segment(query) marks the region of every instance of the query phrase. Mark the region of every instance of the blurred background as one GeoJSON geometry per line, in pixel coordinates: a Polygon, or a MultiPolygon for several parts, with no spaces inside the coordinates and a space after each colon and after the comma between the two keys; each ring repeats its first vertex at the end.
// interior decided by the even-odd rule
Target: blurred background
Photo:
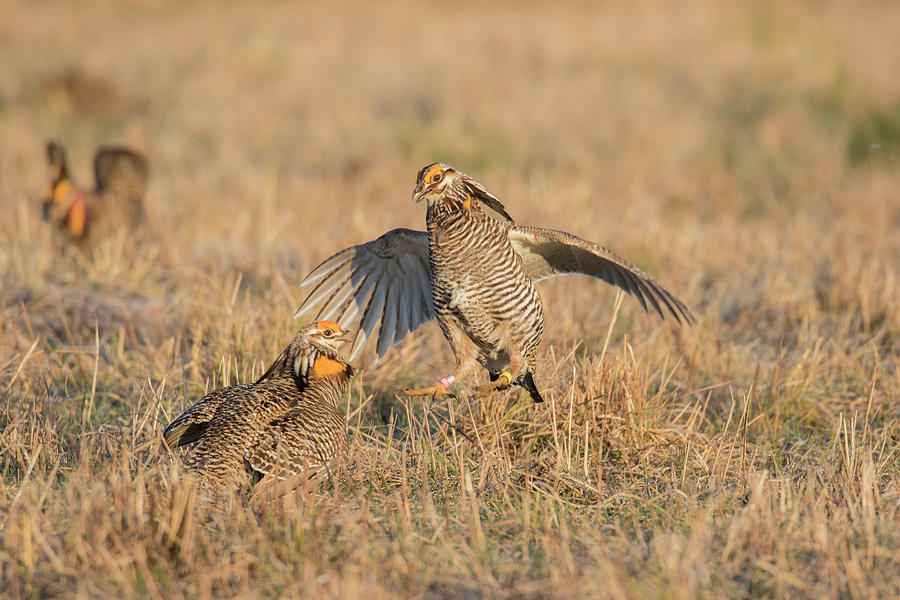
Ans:
{"type": "Polygon", "coordinates": [[[213,596],[213,590],[277,595],[331,586],[336,596],[369,595],[375,576],[384,597],[488,596],[667,597],[897,595],[897,442],[900,436],[900,3],[895,1],[403,2],[3,1],[0,10],[0,412],[0,513],[0,580],[28,597],[47,593],[144,597],[213,596]],[[609,247],[658,279],[693,310],[698,324],[679,329],[626,300],[613,320],[614,289],[581,276],[540,283],[547,319],[536,379],[548,402],[535,407],[514,392],[470,405],[466,395],[431,408],[481,432],[478,445],[434,419],[427,402],[399,403],[394,389],[431,384],[453,360],[435,324],[428,324],[377,363],[369,351],[347,400],[352,470],[312,508],[253,513],[236,501],[224,514],[196,504],[173,470],[142,459],[163,425],[214,386],[255,380],[295,334],[300,279],[325,257],[396,227],[424,228],[424,208],[409,203],[417,170],[434,161],[448,162],[485,184],[520,223],[559,228],[609,247]],[[41,194],[47,184],[46,141],[52,137],[67,147],[73,180],[91,188],[93,151],[101,144],[126,144],[147,156],[151,170],[145,230],[115,232],[79,249],[41,219],[41,194]]]}

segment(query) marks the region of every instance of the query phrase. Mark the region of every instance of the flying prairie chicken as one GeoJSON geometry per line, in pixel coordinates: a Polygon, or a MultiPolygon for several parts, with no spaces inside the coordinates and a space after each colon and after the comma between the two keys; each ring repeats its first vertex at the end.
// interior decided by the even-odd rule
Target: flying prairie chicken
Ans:
{"type": "Polygon", "coordinates": [[[354,369],[341,358],[337,348],[352,336],[330,321],[319,321],[303,327],[259,380],[252,384],[240,384],[218,389],[207,395],[169,424],[163,432],[167,444],[173,448],[190,444],[194,446],[185,462],[186,467],[214,486],[221,487],[231,483],[240,485],[256,478],[261,479],[254,489],[265,489],[286,480],[298,483],[334,466],[346,442],[345,421],[336,404],[349,385],[354,369]]]}
{"type": "Polygon", "coordinates": [[[134,229],[144,221],[144,199],[148,176],[148,168],[144,158],[131,150],[119,147],[101,147],[96,153],[94,159],[95,186],[93,190],[86,190],[74,184],[70,176],[65,150],[58,142],[52,141],[47,144],[47,153],[50,170],[50,182],[43,195],[43,212],[45,220],[56,222],[75,240],[84,241],[91,234],[96,235],[99,229],[101,235],[119,227],[134,229]]]}
{"type": "Polygon", "coordinates": [[[441,395],[449,393],[450,385],[470,375],[479,363],[488,370],[492,383],[478,388],[483,394],[515,384],[527,389],[535,402],[543,401],[533,379],[537,349],[543,333],[543,308],[533,282],[559,274],[580,273],[599,278],[632,294],[645,308],[653,308],[662,318],[667,310],[678,322],[694,320],[686,306],[649,275],[602,247],[558,230],[516,225],[501,203],[483,185],[449,165],[437,163],[420,169],[413,194],[413,202],[427,201],[426,231],[395,229],[370,242],[345,249],[322,262],[300,284],[313,288],[294,316],[299,317],[324,301],[318,315],[348,323],[358,318],[360,322],[349,360],[358,355],[377,324],[381,322],[376,349],[379,356],[421,325],[437,317],[441,329],[455,354],[455,371],[430,387],[402,391],[407,395],[441,395]]]}

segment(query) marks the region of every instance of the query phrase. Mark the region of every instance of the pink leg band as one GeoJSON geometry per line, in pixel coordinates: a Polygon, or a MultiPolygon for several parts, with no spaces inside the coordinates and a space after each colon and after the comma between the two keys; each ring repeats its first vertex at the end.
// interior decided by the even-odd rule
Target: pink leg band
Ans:
{"type": "Polygon", "coordinates": [[[455,378],[452,374],[442,378],[438,381],[442,384],[445,389],[449,390],[450,386],[455,382],[455,378]]]}

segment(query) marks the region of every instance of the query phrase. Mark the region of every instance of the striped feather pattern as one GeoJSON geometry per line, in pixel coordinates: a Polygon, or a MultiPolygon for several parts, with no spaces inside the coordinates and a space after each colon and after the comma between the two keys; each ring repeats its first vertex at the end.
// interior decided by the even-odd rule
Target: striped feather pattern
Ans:
{"type": "MultiPolygon", "coordinates": [[[[334,344],[322,339],[316,323],[304,328],[257,383],[235,385],[216,390],[203,398],[172,422],[163,432],[166,442],[172,447],[195,444],[185,461],[186,466],[214,485],[245,484],[252,471],[262,476],[262,483],[302,476],[310,477],[322,471],[339,458],[346,441],[344,418],[336,406],[349,385],[354,370],[336,353],[334,344]],[[309,359],[314,355],[329,362],[328,376],[317,376],[316,361],[309,359]],[[296,374],[301,361],[308,364],[306,371],[296,374]]],[[[333,338],[339,341],[349,339],[348,335],[333,338]]]]}
{"type": "Polygon", "coordinates": [[[535,351],[543,334],[543,312],[540,298],[532,282],[524,272],[521,261],[508,238],[509,224],[492,218],[479,210],[456,209],[446,203],[438,202],[430,206],[427,215],[431,277],[435,310],[444,335],[452,343],[456,333],[452,329],[458,327],[479,347],[478,361],[495,373],[505,370],[510,352],[520,352],[533,371],[535,351]],[[503,334],[508,334],[512,347],[504,348],[500,346],[503,334]]]}
{"type": "Polygon", "coordinates": [[[380,356],[425,322],[437,317],[442,331],[456,353],[461,340],[470,339],[477,349],[476,359],[496,376],[519,354],[524,360],[526,373],[511,374],[538,399],[532,378],[535,352],[544,331],[541,300],[532,283],[555,275],[581,273],[603,280],[628,292],[648,311],[671,315],[680,323],[694,322],[689,309],[660,283],[605,248],[561,231],[516,225],[499,200],[481,184],[450,166],[436,163],[419,170],[413,197],[416,201],[427,200],[426,232],[396,229],[371,242],[342,250],[319,265],[300,284],[311,291],[294,316],[303,316],[320,304],[319,318],[337,318],[346,323],[358,320],[360,327],[350,357],[358,356],[376,325],[380,325],[376,350],[380,356]]]}

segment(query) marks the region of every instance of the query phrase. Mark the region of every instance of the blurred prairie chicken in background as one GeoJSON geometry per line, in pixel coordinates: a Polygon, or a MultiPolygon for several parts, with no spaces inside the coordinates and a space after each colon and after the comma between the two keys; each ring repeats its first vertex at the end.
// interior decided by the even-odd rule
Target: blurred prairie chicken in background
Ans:
{"type": "Polygon", "coordinates": [[[285,480],[298,484],[335,465],[346,442],[345,421],[337,406],[352,377],[353,368],[342,359],[337,348],[352,335],[330,321],[319,321],[304,327],[256,383],[234,385],[216,390],[201,399],[168,425],[163,432],[167,444],[173,448],[190,444],[196,444],[185,461],[186,467],[217,488],[232,483],[239,485],[259,478],[256,490],[269,488],[285,480]]]}
{"type": "Polygon", "coordinates": [[[50,170],[50,182],[43,195],[43,213],[45,220],[56,222],[76,240],[83,241],[96,229],[107,233],[114,228],[125,227],[132,230],[144,222],[144,199],[148,177],[148,167],[144,158],[131,150],[120,147],[101,147],[96,153],[94,159],[95,188],[87,191],[71,181],[65,150],[57,141],[47,143],[47,154],[50,170]]]}
{"type": "Polygon", "coordinates": [[[379,357],[419,326],[435,318],[455,354],[455,371],[431,387],[402,391],[407,395],[446,395],[452,383],[470,375],[479,363],[488,370],[492,383],[478,388],[483,394],[515,384],[527,389],[535,402],[543,401],[534,381],[536,350],[543,334],[543,308],[533,282],[559,274],[582,273],[618,286],[663,317],[666,310],[680,323],[694,321],[687,307],[654,279],[605,248],[558,230],[516,225],[501,203],[483,185],[447,164],[435,163],[419,171],[412,201],[427,201],[426,232],[395,228],[375,240],[340,251],[316,267],[300,285],[313,288],[294,316],[302,316],[323,301],[318,316],[348,323],[359,317],[360,325],[348,358],[352,361],[363,348],[377,323],[381,322],[376,349],[379,357]]]}

